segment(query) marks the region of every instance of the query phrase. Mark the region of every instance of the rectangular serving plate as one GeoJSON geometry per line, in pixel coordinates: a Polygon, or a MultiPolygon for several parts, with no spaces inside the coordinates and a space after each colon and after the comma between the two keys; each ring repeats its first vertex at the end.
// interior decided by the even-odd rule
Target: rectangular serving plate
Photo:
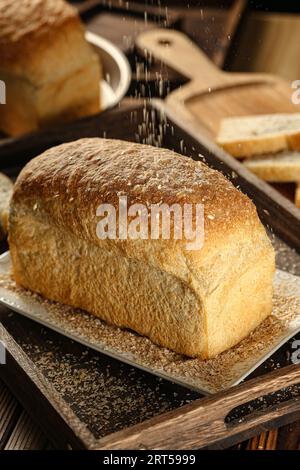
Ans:
{"type": "Polygon", "coordinates": [[[293,306],[289,308],[288,312],[284,309],[285,302],[281,302],[281,307],[258,328],[255,333],[242,342],[236,347],[213,359],[206,361],[184,357],[153,344],[150,340],[129,331],[114,327],[83,311],[44,299],[37,295],[28,295],[28,291],[19,287],[17,289],[1,283],[2,280],[8,277],[11,271],[11,263],[9,251],[0,255],[0,303],[6,307],[63,335],[73,340],[108,356],[180,385],[190,388],[206,395],[212,394],[238,384],[250,374],[292,337],[300,331],[300,278],[280,270],[275,271],[274,290],[288,304],[289,299],[293,301],[293,306]],[[262,332],[269,329],[270,322],[276,323],[277,331],[272,337],[267,338],[262,348],[261,343],[263,339],[262,332]],[[196,367],[194,375],[185,375],[185,366],[193,361],[196,367]],[[120,337],[119,347],[112,346],[107,339],[111,332],[113,337],[120,337]],[[163,364],[156,366],[150,360],[158,355],[163,356],[163,364]],[[96,339],[90,336],[88,332],[96,329],[105,333],[96,339]],[[126,350],[122,345],[122,339],[126,339],[133,346],[133,350],[126,350]],[[54,314],[52,307],[66,309],[67,314],[54,314]],[[147,356],[140,354],[141,346],[148,349],[147,356]],[[210,380],[211,371],[214,371],[214,381],[210,380]],[[176,368],[170,367],[173,358],[176,368]],[[79,320],[80,315],[80,327],[73,319],[79,320]]]}

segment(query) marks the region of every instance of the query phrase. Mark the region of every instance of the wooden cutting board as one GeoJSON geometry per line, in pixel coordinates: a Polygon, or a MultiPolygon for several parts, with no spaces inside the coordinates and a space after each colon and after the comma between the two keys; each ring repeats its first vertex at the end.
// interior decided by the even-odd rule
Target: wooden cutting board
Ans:
{"type": "Polygon", "coordinates": [[[210,138],[214,138],[219,130],[220,120],[225,117],[256,114],[300,112],[300,106],[292,103],[292,94],[293,90],[290,83],[279,77],[265,74],[235,73],[225,72],[217,68],[197,46],[186,35],[174,30],[156,29],[140,34],[137,39],[137,46],[140,52],[162,62],[188,78],[189,82],[171,93],[166,99],[168,104],[194,127],[199,128],[210,138]]]}

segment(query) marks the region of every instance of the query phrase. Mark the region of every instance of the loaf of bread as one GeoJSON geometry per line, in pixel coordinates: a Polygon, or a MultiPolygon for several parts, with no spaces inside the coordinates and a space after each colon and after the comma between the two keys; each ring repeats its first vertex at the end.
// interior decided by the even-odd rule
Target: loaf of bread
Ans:
{"type": "Polygon", "coordinates": [[[264,180],[271,182],[291,182],[300,181],[300,153],[296,151],[284,151],[276,154],[269,154],[246,159],[244,163],[248,169],[264,180]]]}
{"type": "Polygon", "coordinates": [[[7,232],[7,224],[9,204],[13,191],[13,182],[4,174],[0,172],[0,241],[6,238],[7,232]]]}
{"type": "Polygon", "coordinates": [[[0,0],[0,80],[4,81],[6,88],[6,104],[1,105],[0,120],[0,130],[9,135],[15,136],[36,130],[42,127],[90,114],[97,113],[100,109],[100,70],[99,59],[85,39],[83,26],[75,9],[63,0],[0,0]]]}
{"type": "MultiPolygon", "coordinates": [[[[17,283],[50,299],[81,308],[114,325],[131,329],[158,344],[189,356],[212,357],[235,345],[260,324],[272,312],[272,282],[274,271],[274,252],[265,230],[258,217],[254,204],[221,174],[201,163],[167,150],[123,141],[93,138],[80,140],[51,148],[27,164],[16,181],[10,207],[9,220],[9,241],[14,277],[17,283]],[[187,249],[187,237],[178,240],[173,234],[170,239],[154,238],[100,239],[97,232],[99,204],[112,204],[118,215],[120,196],[126,196],[128,207],[136,203],[148,208],[161,205],[204,205],[204,243],[201,249],[187,249]]],[[[132,220],[127,213],[127,221],[132,220]]]]}
{"type": "Polygon", "coordinates": [[[274,153],[283,150],[300,150],[300,113],[292,113],[290,114],[276,114],[248,116],[239,116],[230,118],[226,118],[222,120],[219,133],[217,137],[217,143],[223,147],[230,154],[235,157],[240,158],[269,153],[274,153]]]}

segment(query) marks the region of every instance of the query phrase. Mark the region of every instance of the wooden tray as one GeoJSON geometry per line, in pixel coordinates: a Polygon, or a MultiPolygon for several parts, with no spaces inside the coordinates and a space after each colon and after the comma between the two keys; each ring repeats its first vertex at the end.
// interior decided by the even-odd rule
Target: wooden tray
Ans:
{"type": "MultiPolygon", "coordinates": [[[[275,425],[288,423],[300,417],[299,387],[295,384],[300,383],[300,366],[291,365],[292,341],[285,345],[265,363],[243,384],[209,398],[202,398],[198,393],[163,380],[90,350],[1,307],[0,313],[1,337],[7,345],[7,363],[0,366],[0,376],[6,383],[55,445],[60,448],[125,448],[173,449],[209,447],[225,447],[275,425]],[[258,399],[267,394],[266,398],[258,399]]],[[[292,211],[288,201],[271,192],[269,187],[250,174],[237,162],[198,136],[189,134],[160,102],[146,109],[131,103],[101,116],[96,123],[89,118],[83,121],[83,126],[71,126],[63,136],[58,132],[33,138],[25,138],[0,149],[0,162],[9,156],[11,164],[20,164],[40,152],[41,148],[83,136],[102,135],[163,145],[198,159],[201,152],[209,164],[223,171],[255,199],[264,221],[292,245],[299,247],[299,211],[292,211]],[[151,134],[145,133],[151,124],[151,134]],[[165,111],[162,122],[159,116],[165,111]]],[[[278,254],[277,265],[282,269],[300,275],[300,256],[279,239],[274,237],[278,254]]],[[[9,173],[14,174],[19,170],[11,166],[9,173]]]]}

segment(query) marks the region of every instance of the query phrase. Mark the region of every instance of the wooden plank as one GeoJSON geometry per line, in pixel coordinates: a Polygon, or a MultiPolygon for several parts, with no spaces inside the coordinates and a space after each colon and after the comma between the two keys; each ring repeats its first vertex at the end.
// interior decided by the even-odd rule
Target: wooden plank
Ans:
{"type": "Polygon", "coordinates": [[[0,449],[3,449],[6,443],[8,438],[14,427],[21,413],[21,408],[15,398],[4,384],[3,382],[0,382],[0,449]]]}
{"type": "Polygon", "coordinates": [[[45,448],[47,443],[47,439],[42,432],[39,427],[34,424],[29,416],[26,411],[23,411],[20,416],[10,437],[8,441],[5,446],[4,450],[41,450],[45,448]]]}
{"type": "Polygon", "coordinates": [[[298,422],[291,423],[279,429],[279,433],[277,445],[277,449],[280,450],[300,450],[300,421],[296,421],[298,422]]]}
{"type": "Polygon", "coordinates": [[[255,436],[247,442],[241,443],[239,450],[243,448],[243,444],[245,449],[250,450],[300,450],[300,421],[297,421],[276,429],[271,430],[260,435],[255,436]]]}
{"type": "MultiPolygon", "coordinates": [[[[160,441],[158,448],[168,448],[174,444],[169,433],[173,434],[174,439],[178,439],[179,448],[188,448],[191,443],[197,448],[203,445],[218,448],[226,447],[251,436],[260,431],[265,430],[279,423],[288,423],[300,417],[299,410],[299,400],[295,399],[277,406],[270,407],[259,413],[255,412],[244,420],[237,420],[238,424],[225,425],[224,418],[233,407],[257,397],[290,385],[300,381],[300,366],[291,366],[244,384],[212,398],[194,401],[189,405],[177,409],[173,412],[179,417],[175,421],[170,418],[170,414],[162,414],[157,417],[158,421],[166,425],[160,432],[154,433],[160,441]]],[[[42,374],[30,373],[30,361],[26,365],[26,358],[6,335],[6,343],[9,349],[13,347],[12,353],[17,356],[21,367],[34,381],[34,390],[28,380],[24,380],[24,375],[19,378],[20,370],[12,369],[13,365],[9,359],[9,368],[13,373],[13,380],[22,383],[22,393],[20,393],[24,405],[29,406],[36,419],[43,415],[43,424],[53,438],[58,448],[78,448],[70,445],[64,446],[62,444],[70,433],[59,421],[59,416],[63,417],[72,429],[85,441],[88,448],[97,448],[107,444],[107,449],[112,447],[116,443],[109,438],[115,439],[117,435],[109,436],[98,442],[96,440],[92,441],[84,433],[84,422],[78,424],[68,409],[68,405],[63,398],[51,393],[50,383],[45,390],[46,383],[39,378],[42,374]],[[51,402],[55,406],[58,417],[54,422],[51,415],[49,406],[51,402]],[[41,407],[40,399],[43,394],[48,402],[48,407],[41,407]],[[35,397],[35,402],[31,401],[33,393],[35,397]],[[60,434],[55,430],[59,428],[60,434]],[[108,444],[105,439],[109,439],[108,444]]],[[[156,448],[155,442],[147,443],[147,431],[152,429],[157,431],[154,421],[150,420],[139,425],[143,432],[143,447],[156,448]]],[[[128,432],[128,436],[136,436],[136,427],[119,432],[120,434],[128,432]]],[[[135,446],[129,447],[123,435],[119,448],[136,448],[135,446]]]]}
{"type": "Polygon", "coordinates": [[[278,438],[278,429],[271,429],[273,430],[263,432],[262,434],[256,436],[249,440],[246,446],[246,450],[275,450],[277,446],[278,438]]]}

